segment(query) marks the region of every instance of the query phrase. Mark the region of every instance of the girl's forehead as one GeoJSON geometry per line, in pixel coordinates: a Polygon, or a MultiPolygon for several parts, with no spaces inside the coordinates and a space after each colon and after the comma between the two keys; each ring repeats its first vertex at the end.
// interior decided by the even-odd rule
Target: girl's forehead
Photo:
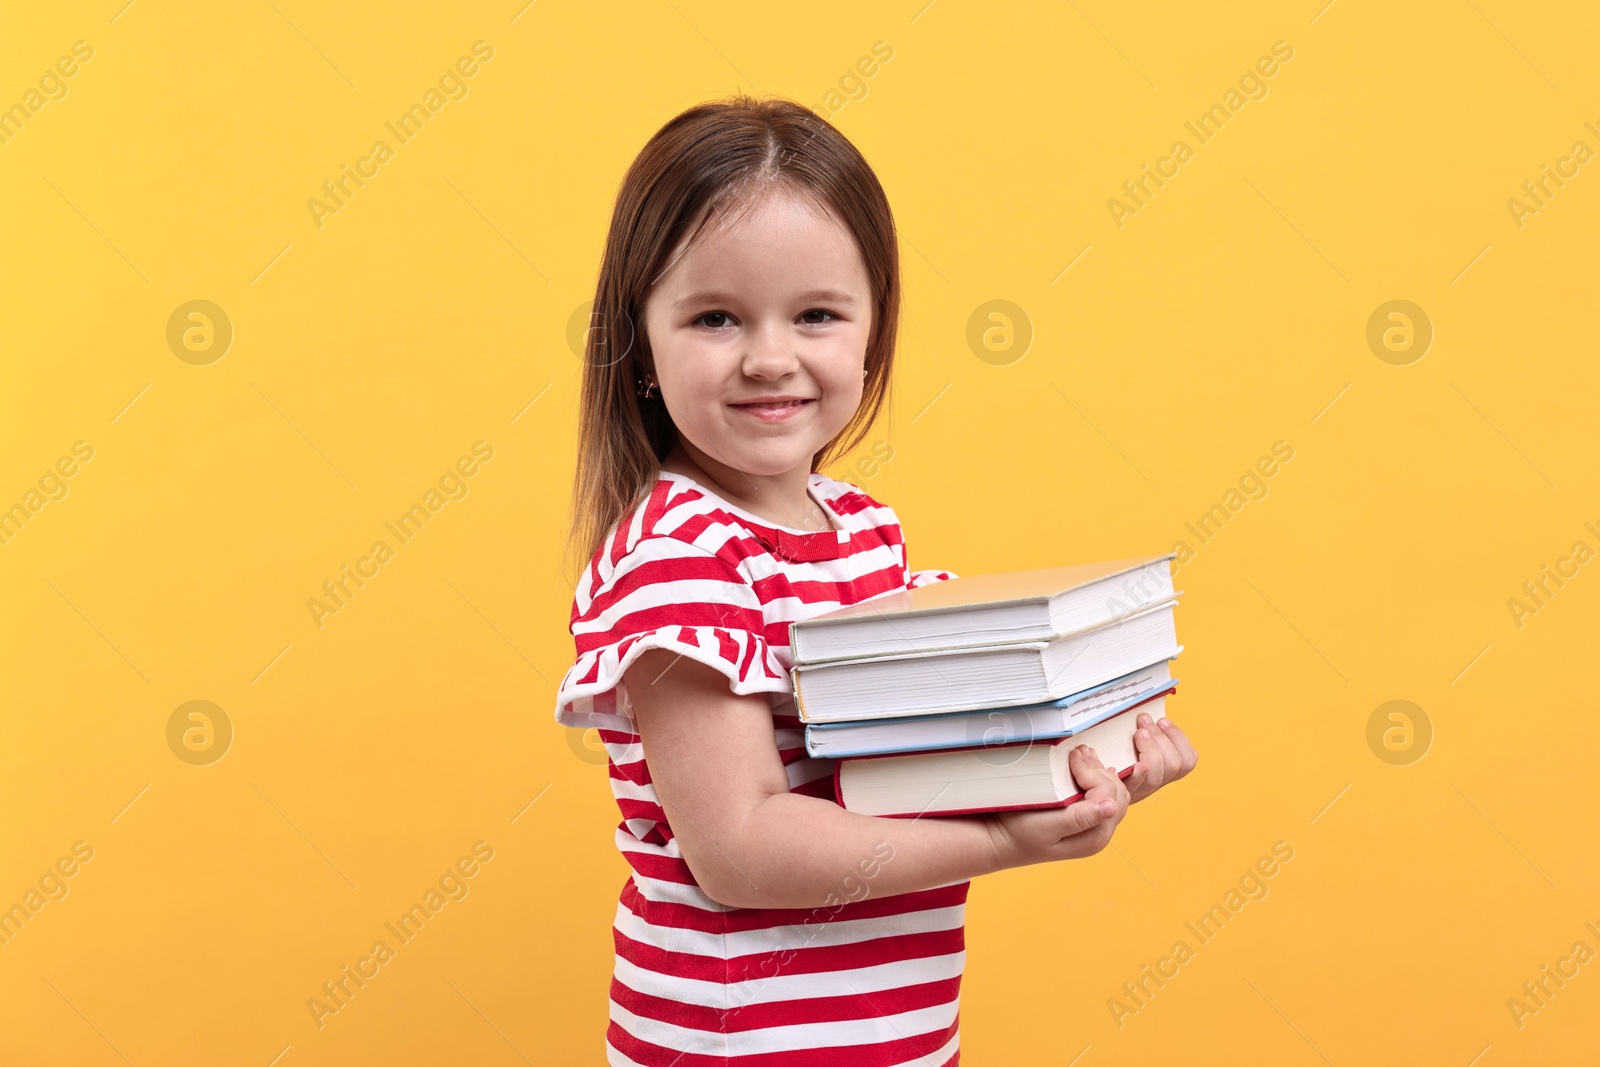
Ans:
{"type": "Polygon", "coordinates": [[[661,282],[733,266],[730,260],[775,260],[791,266],[830,267],[866,272],[852,232],[820,201],[779,187],[754,195],[728,199],[690,226],[656,282],[661,282]]]}

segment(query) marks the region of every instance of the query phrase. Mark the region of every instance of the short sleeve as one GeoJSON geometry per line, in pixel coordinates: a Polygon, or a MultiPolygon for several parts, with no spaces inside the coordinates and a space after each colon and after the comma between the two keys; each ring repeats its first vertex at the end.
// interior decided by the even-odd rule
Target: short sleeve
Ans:
{"type": "Polygon", "coordinates": [[[907,588],[914,589],[937,582],[951,580],[957,577],[954,573],[942,570],[923,569],[910,572],[907,588]]]}
{"type": "Polygon", "coordinates": [[[555,717],[564,726],[636,732],[626,691],[617,687],[628,667],[647,649],[667,649],[720,671],[735,694],[775,693],[792,694],[788,673],[767,644],[762,604],[754,588],[736,567],[714,554],[686,541],[661,534],[644,537],[614,560],[605,548],[585,571],[575,592],[570,626],[577,656],[557,690],[555,717]]]}

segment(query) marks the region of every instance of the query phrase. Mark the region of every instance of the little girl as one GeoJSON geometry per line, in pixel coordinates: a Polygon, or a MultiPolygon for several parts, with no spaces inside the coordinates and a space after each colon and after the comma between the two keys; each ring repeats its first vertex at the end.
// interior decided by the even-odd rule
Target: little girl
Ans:
{"type": "Polygon", "coordinates": [[[939,1067],[957,1063],[967,879],[990,871],[1101,852],[1131,803],[1194,768],[1195,751],[1175,724],[1139,716],[1138,764],[1125,783],[1080,744],[1068,764],[1086,796],[1066,808],[947,818],[883,819],[847,812],[831,798],[832,761],[808,758],[792,700],[788,627],[796,620],[953,575],[911,568],[896,513],[857,488],[817,472],[859,444],[887,401],[900,298],[895,226],[883,189],[859,152],[827,122],[792,101],[739,98],[692,108],[664,125],[634,161],[620,189],[601,266],[584,369],[572,545],[588,562],[577,582],[570,621],[578,657],[558,688],[556,717],[564,726],[599,729],[622,819],[615,840],[632,868],[616,911],[607,1052],[609,1064],[651,1067],[939,1067]]]}

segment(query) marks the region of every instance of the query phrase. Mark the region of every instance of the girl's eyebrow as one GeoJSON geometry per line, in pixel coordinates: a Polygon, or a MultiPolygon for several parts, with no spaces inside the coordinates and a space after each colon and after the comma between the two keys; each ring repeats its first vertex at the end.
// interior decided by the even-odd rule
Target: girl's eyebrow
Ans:
{"type": "MultiPolygon", "coordinates": [[[[686,307],[712,303],[729,303],[737,299],[734,295],[721,291],[704,291],[691,294],[675,302],[673,306],[676,311],[686,307]]],[[[819,301],[851,306],[858,304],[856,297],[839,290],[831,289],[818,289],[799,294],[798,299],[805,302],[819,301]]]]}

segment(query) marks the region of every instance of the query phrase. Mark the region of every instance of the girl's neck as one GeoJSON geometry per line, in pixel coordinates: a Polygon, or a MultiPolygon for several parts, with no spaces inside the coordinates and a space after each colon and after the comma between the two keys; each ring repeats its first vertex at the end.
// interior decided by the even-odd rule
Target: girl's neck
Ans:
{"type": "Polygon", "coordinates": [[[776,525],[799,529],[828,530],[832,524],[808,493],[810,470],[803,468],[774,475],[754,475],[720,462],[681,440],[660,463],[663,470],[689,477],[711,489],[730,503],[776,525]]]}

